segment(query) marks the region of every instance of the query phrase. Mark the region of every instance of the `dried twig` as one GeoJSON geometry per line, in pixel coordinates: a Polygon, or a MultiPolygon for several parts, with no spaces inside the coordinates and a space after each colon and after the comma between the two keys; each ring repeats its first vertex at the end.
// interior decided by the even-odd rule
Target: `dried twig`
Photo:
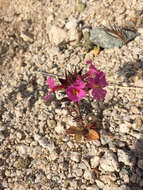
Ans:
{"type": "Polygon", "coordinates": [[[114,83],[110,83],[108,86],[108,87],[121,88],[129,89],[136,90],[143,90],[143,87],[137,86],[123,86],[119,84],[114,83]]]}

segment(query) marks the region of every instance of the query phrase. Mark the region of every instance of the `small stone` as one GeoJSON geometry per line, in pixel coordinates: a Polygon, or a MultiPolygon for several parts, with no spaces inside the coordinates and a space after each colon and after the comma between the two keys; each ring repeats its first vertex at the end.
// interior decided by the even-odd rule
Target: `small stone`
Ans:
{"type": "Polygon", "coordinates": [[[122,149],[118,149],[117,152],[118,157],[118,161],[124,163],[126,165],[130,165],[129,158],[128,154],[123,150],[122,149]]]}
{"type": "Polygon", "coordinates": [[[79,168],[86,170],[88,168],[85,163],[83,163],[83,162],[79,164],[79,168]]]}
{"type": "Polygon", "coordinates": [[[130,190],[130,188],[126,185],[122,185],[117,189],[120,190],[130,190]]]}
{"type": "Polygon", "coordinates": [[[21,155],[25,155],[26,154],[28,150],[28,146],[24,145],[18,145],[17,148],[19,154],[21,155]]]}
{"type": "Polygon", "coordinates": [[[102,157],[100,161],[100,165],[101,169],[105,170],[106,171],[113,172],[114,171],[118,171],[119,164],[118,164],[116,155],[112,151],[109,151],[105,152],[105,153],[103,157],[102,157]]]}
{"type": "Polygon", "coordinates": [[[131,131],[130,134],[137,139],[141,139],[142,135],[141,133],[135,131],[131,131]]]}
{"type": "Polygon", "coordinates": [[[77,168],[76,170],[75,168],[74,174],[75,172],[76,176],[81,177],[83,174],[83,170],[79,168],[77,168]]]}
{"type": "Polygon", "coordinates": [[[40,141],[38,141],[40,145],[44,148],[46,148],[49,144],[48,140],[46,139],[48,138],[42,137],[42,138],[38,140],[40,141]]]}
{"type": "Polygon", "coordinates": [[[51,28],[49,32],[49,38],[51,43],[55,43],[55,45],[57,45],[61,42],[65,40],[66,40],[67,36],[66,30],[65,32],[63,29],[62,29],[58,27],[53,25],[52,27],[51,25],[51,28]]]}
{"type": "Polygon", "coordinates": [[[104,145],[105,145],[111,142],[111,139],[109,135],[106,131],[101,131],[100,134],[101,144],[104,145]]]}
{"type": "Polygon", "coordinates": [[[55,128],[56,124],[55,120],[47,120],[47,123],[48,127],[53,128],[55,128]]]}
{"type": "Polygon", "coordinates": [[[34,136],[34,140],[36,141],[40,141],[38,140],[42,137],[41,136],[35,133],[34,136]]]}
{"type": "Polygon", "coordinates": [[[140,182],[140,187],[143,187],[143,178],[140,182]]]}
{"type": "Polygon", "coordinates": [[[48,151],[51,152],[55,149],[55,146],[53,142],[50,142],[47,147],[48,151]]]}
{"type": "Polygon", "coordinates": [[[83,3],[78,3],[76,6],[76,11],[80,13],[83,11],[84,11],[85,7],[85,4],[83,3]]]}
{"type": "Polygon", "coordinates": [[[79,162],[81,157],[80,153],[78,152],[71,152],[70,157],[72,161],[79,162]]]}
{"type": "Polygon", "coordinates": [[[98,156],[95,156],[90,159],[91,167],[94,168],[95,168],[99,165],[100,159],[98,156]]]}
{"type": "Polygon", "coordinates": [[[59,134],[63,134],[65,132],[64,127],[64,125],[60,122],[58,122],[56,128],[55,126],[55,131],[59,134]]]}
{"type": "Polygon", "coordinates": [[[143,169],[143,159],[141,160],[139,160],[138,163],[138,167],[141,169],[143,169]]]}
{"type": "Polygon", "coordinates": [[[119,175],[120,173],[120,177],[125,183],[129,183],[129,176],[127,175],[129,175],[127,170],[123,168],[120,172],[119,175]]]}
{"type": "Polygon", "coordinates": [[[100,189],[104,189],[105,184],[101,181],[99,180],[95,180],[95,181],[97,185],[100,189]]]}
{"type": "Polygon", "coordinates": [[[3,131],[0,131],[0,140],[3,140],[5,137],[3,131]]]}
{"type": "Polygon", "coordinates": [[[28,168],[31,162],[31,158],[27,157],[28,158],[23,159],[25,158],[19,158],[15,163],[15,167],[19,169],[24,169],[28,168]]]}
{"type": "Polygon", "coordinates": [[[15,184],[13,189],[16,190],[25,190],[25,186],[21,184],[15,184]]]}
{"type": "Polygon", "coordinates": [[[21,33],[21,37],[22,37],[24,41],[31,42],[35,41],[34,40],[34,35],[31,33],[26,31],[21,33]]]}
{"type": "Polygon", "coordinates": [[[99,190],[99,188],[95,185],[91,185],[93,186],[86,187],[86,190],[99,190]]]}
{"type": "Polygon", "coordinates": [[[69,148],[73,148],[74,146],[74,145],[70,140],[68,143],[67,141],[67,145],[69,148]]]}
{"type": "Polygon", "coordinates": [[[120,132],[123,133],[129,133],[129,129],[126,124],[121,124],[120,127],[120,132]]]}
{"type": "Polygon", "coordinates": [[[92,172],[89,170],[87,170],[85,171],[83,177],[84,175],[84,179],[89,180],[93,179],[92,178],[92,172]]]}
{"type": "Polygon", "coordinates": [[[67,22],[65,26],[68,30],[72,30],[76,28],[77,24],[77,20],[73,18],[74,19],[72,19],[68,22],[67,22]]]}
{"type": "Polygon", "coordinates": [[[17,132],[17,134],[16,135],[19,140],[23,139],[22,138],[22,133],[21,132],[17,132]]]}
{"type": "Polygon", "coordinates": [[[54,151],[53,151],[51,152],[50,153],[50,158],[49,156],[50,160],[52,160],[53,161],[57,159],[58,158],[58,154],[54,151]]]}

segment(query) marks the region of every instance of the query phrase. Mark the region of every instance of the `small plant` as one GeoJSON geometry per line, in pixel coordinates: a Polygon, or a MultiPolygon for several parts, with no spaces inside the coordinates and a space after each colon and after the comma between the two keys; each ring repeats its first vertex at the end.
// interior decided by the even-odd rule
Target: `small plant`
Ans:
{"type": "Polygon", "coordinates": [[[75,69],[73,73],[69,72],[65,72],[65,79],[58,78],[58,79],[61,84],[59,85],[54,85],[54,81],[53,77],[49,77],[47,81],[46,81],[50,87],[48,96],[44,99],[48,101],[53,93],[58,90],[63,90],[65,95],[67,95],[60,101],[64,101],[73,102],[74,104],[75,105],[70,108],[68,108],[68,111],[69,115],[73,117],[73,119],[77,124],[77,126],[72,126],[65,132],[68,134],[74,134],[75,136],[76,141],[79,141],[83,136],[85,139],[94,140],[99,139],[99,136],[95,129],[96,129],[98,123],[97,119],[92,118],[91,122],[89,119],[90,115],[84,116],[83,118],[83,116],[80,109],[80,105],[79,103],[81,99],[86,97],[89,90],[93,91],[92,92],[92,95],[96,101],[103,99],[107,93],[105,89],[102,89],[108,85],[106,81],[104,72],[97,70],[95,66],[93,65],[91,60],[89,60],[85,63],[89,64],[89,70],[86,74],[82,74],[82,68],[79,72],[75,67],[75,69]]]}

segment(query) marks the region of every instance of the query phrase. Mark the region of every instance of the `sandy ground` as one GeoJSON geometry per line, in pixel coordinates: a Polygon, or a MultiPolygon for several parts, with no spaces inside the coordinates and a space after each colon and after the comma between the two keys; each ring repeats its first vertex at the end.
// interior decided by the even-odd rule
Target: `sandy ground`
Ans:
{"type": "Polygon", "coordinates": [[[122,48],[104,49],[98,55],[94,55],[93,49],[87,52],[79,43],[79,32],[76,27],[82,22],[83,26],[93,28],[101,24],[108,27],[109,23],[120,26],[137,17],[142,17],[143,0],[84,0],[80,1],[72,0],[61,0],[57,1],[53,0],[0,0],[0,108],[0,189],[9,190],[81,190],[143,190],[143,93],[143,30],[141,26],[138,30],[139,36],[122,48]],[[65,69],[71,70],[76,66],[87,71],[87,66],[85,63],[88,59],[92,59],[96,67],[105,72],[108,83],[107,94],[104,101],[98,103],[92,100],[91,103],[83,102],[84,113],[92,111],[95,115],[100,115],[102,126],[100,132],[100,139],[96,141],[82,141],[77,144],[72,136],[67,136],[65,131],[69,126],[74,125],[72,119],[67,116],[65,105],[60,102],[60,95],[56,94],[58,101],[54,97],[50,102],[46,102],[44,99],[48,92],[48,88],[46,81],[49,72],[54,74],[63,75],[65,69]]]}

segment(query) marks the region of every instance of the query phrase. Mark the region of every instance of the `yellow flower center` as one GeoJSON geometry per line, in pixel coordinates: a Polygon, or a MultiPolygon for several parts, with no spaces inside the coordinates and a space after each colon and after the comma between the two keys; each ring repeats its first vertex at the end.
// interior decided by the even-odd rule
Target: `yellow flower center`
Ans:
{"type": "Polygon", "coordinates": [[[73,89],[73,93],[74,97],[76,94],[77,96],[79,92],[77,91],[79,90],[73,89]]]}
{"type": "Polygon", "coordinates": [[[98,84],[94,84],[94,88],[96,89],[100,87],[99,86],[98,84]]]}
{"type": "Polygon", "coordinates": [[[53,90],[54,89],[49,89],[49,92],[52,92],[53,90]]]}

